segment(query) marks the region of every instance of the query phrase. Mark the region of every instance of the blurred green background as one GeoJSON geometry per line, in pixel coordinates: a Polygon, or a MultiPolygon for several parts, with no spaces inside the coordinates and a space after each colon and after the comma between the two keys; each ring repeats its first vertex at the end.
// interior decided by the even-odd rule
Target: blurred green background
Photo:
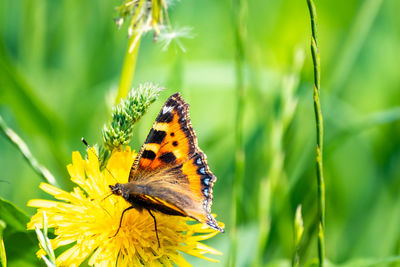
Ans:
{"type": "MultiPolygon", "coordinates": [[[[321,56],[321,96],[325,127],[326,234],[326,258],[336,264],[350,263],[357,259],[384,258],[400,254],[400,94],[400,0],[339,0],[335,1],[317,1],[319,43],[321,56]]],[[[38,160],[54,174],[63,189],[72,189],[65,166],[71,162],[71,151],[86,151],[79,138],[84,136],[90,144],[100,143],[103,124],[109,120],[112,91],[117,88],[128,38],[126,26],[118,30],[112,19],[117,16],[114,7],[120,5],[120,0],[100,1],[2,0],[0,4],[0,115],[25,141],[38,160]]],[[[244,139],[246,156],[243,201],[240,214],[238,266],[250,266],[256,259],[259,221],[259,191],[261,179],[267,179],[274,167],[277,146],[283,161],[272,195],[270,212],[271,232],[260,264],[289,265],[293,252],[293,219],[297,205],[302,204],[305,232],[300,248],[301,263],[305,264],[316,258],[317,197],[315,167],[315,123],[312,98],[313,70],[310,53],[310,23],[306,1],[288,0],[247,0],[247,33],[245,41],[245,86],[244,139]],[[278,139],[272,135],[273,122],[278,120],[288,98],[298,103],[278,139]],[[299,77],[299,83],[289,97],[283,94],[287,77],[299,77]],[[295,55],[304,55],[304,66],[299,72],[293,69],[295,55]]],[[[181,0],[170,4],[169,15],[173,26],[192,27],[192,38],[180,39],[187,50],[184,54],[174,43],[164,52],[161,44],[154,44],[151,34],[146,35],[141,44],[133,86],[150,80],[166,87],[159,99],[136,126],[132,147],[139,149],[146,136],[161,105],[170,94],[179,91],[191,106],[190,113],[202,150],[207,154],[211,168],[218,178],[214,188],[213,212],[226,224],[227,233],[221,234],[206,243],[225,253],[214,266],[226,264],[229,254],[234,157],[236,97],[235,84],[235,48],[231,0],[181,0]]],[[[31,215],[36,211],[26,206],[28,199],[49,197],[38,189],[41,179],[24,160],[18,150],[1,135],[0,140],[0,181],[0,195],[31,215]]],[[[187,257],[195,267],[210,263],[187,257]]],[[[10,257],[10,266],[18,266],[22,262],[10,257]]]]}

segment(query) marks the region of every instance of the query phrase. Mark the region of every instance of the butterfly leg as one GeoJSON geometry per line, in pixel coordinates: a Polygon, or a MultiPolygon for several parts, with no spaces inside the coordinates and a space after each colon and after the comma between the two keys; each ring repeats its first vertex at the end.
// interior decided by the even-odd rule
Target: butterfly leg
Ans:
{"type": "Polygon", "coordinates": [[[119,226],[117,231],[113,237],[115,237],[118,233],[121,227],[123,218],[125,212],[129,210],[134,208],[134,206],[131,206],[127,208],[122,212],[120,220],[119,226]]]}
{"type": "Polygon", "coordinates": [[[156,235],[158,243],[159,249],[160,247],[160,243],[158,234],[157,225],[156,219],[154,215],[151,213],[150,209],[147,208],[147,210],[153,219],[154,221],[156,235]]]}

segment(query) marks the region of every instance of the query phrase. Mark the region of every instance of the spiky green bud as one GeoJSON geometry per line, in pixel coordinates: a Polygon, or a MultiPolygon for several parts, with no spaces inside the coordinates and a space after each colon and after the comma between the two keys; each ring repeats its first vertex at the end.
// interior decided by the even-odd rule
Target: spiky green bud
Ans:
{"type": "Polygon", "coordinates": [[[111,152],[114,148],[119,148],[129,143],[133,135],[133,125],[144,115],[148,108],[157,98],[161,89],[163,89],[150,83],[146,83],[131,91],[128,95],[126,99],[122,99],[120,103],[113,109],[111,122],[103,127],[103,139],[105,147],[111,152]]]}

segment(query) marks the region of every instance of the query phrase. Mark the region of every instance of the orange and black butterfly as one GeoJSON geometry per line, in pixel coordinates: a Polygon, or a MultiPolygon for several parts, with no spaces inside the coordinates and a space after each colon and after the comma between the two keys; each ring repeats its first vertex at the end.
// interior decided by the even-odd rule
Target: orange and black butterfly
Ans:
{"type": "Polygon", "coordinates": [[[169,215],[188,216],[217,230],[224,232],[218,225],[211,212],[212,198],[212,188],[216,179],[215,175],[211,172],[206,160],[206,155],[199,149],[196,136],[191,124],[188,112],[189,105],[184,101],[179,93],[170,96],[162,108],[131,168],[128,183],[122,184],[118,183],[110,186],[112,193],[120,196],[133,205],[122,212],[120,224],[124,213],[128,210],[134,208],[141,210],[146,209],[154,219],[156,234],[158,239],[156,220],[151,211],[155,210],[169,215]]]}

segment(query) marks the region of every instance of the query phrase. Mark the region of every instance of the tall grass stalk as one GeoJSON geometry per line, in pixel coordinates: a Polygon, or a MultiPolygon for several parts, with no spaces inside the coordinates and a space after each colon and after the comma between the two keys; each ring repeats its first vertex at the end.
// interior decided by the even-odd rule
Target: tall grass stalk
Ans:
{"type": "Polygon", "coordinates": [[[35,157],[32,154],[30,150],[26,144],[13,130],[8,127],[0,115],[0,130],[11,143],[15,145],[32,168],[44,181],[53,185],[57,186],[55,178],[48,169],[41,165],[39,163],[35,157]]]}
{"type": "Polygon", "coordinates": [[[235,52],[235,65],[236,87],[236,108],[235,131],[235,172],[233,184],[232,218],[231,241],[231,249],[229,262],[230,266],[236,266],[238,239],[238,230],[239,218],[238,214],[242,207],[243,185],[245,161],[245,154],[243,142],[243,122],[245,99],[245,84],[244,77],[245,51],[246,26],[247,4],[246,0],[233,0],[232,5],[233,22],[234,26],[235,52]]]}
{"type": "Polygon", "coordinates": [[[318,248],[319,266],[324,266],[325,248],[324,244],[325,210],[325,184],[323,174],[323,119],[320,101],[320,58],[317,39],[317,20],[316,9],[313,0],[307,0],[311,21],[311,29],[312,33],[311,40],[311,51],[314,69],[314,88],[313,92],[314,110],[316,121],[316,168],[317,174],[318,208],[318,248]]]}
{"type": "Polygon", "coordinates": [[[304,60],[304,51],[298,48],[294,54],[293,65],[287,75],[283,76],[282,86],[279,91],[279,109],[272,119],[271,123],[267,125],[266,129],[269,133],[265,149],[265,159],[268,163],[269,168],[266,170],[266,174],[261,181],[259,193],[259,227],[258,254],[253,265],[258,267],[262,262],[262,257],[270,235],[271,212],[272,208],[272,199],[275,199],[274,193],[280,181],[286,176],[284,168],[284,163],[285,157],[283,145],[283,138],[287,128],[291,122],[297,106],[298,100],[295,95],[300,79],[300,72],[302,68],[304,60]]]}

